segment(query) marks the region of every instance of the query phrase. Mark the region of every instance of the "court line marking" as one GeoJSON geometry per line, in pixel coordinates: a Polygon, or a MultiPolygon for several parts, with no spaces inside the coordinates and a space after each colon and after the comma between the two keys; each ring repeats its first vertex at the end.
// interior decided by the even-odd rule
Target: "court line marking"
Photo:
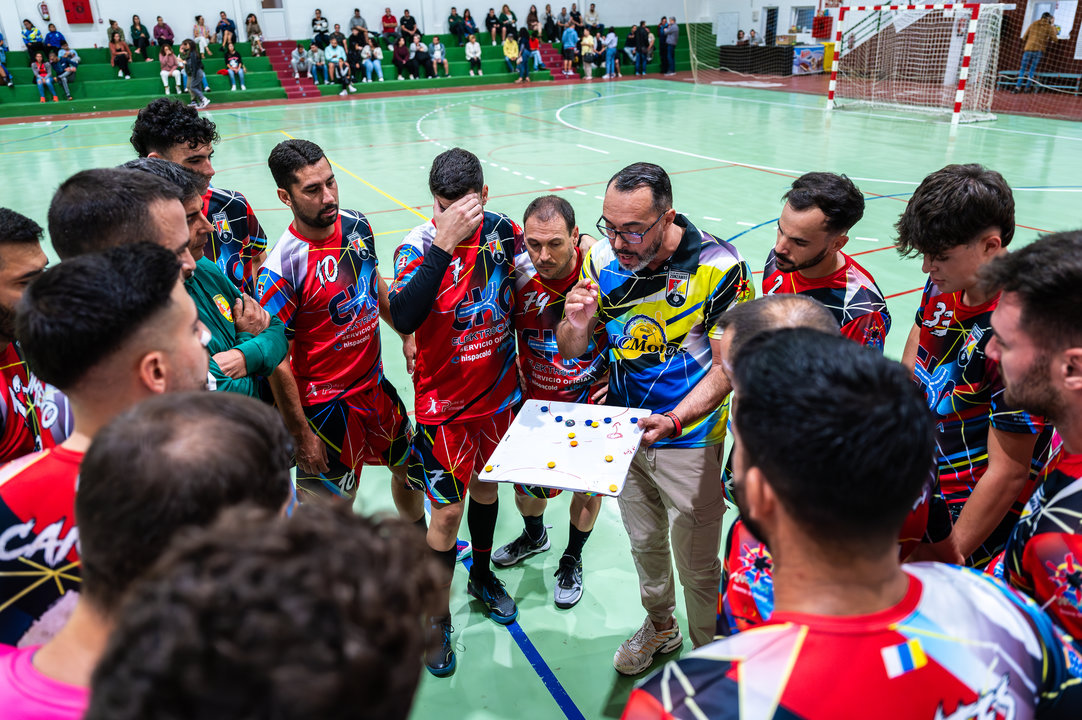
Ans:
{"type": "MultiPolygon", "coordinates": [[[[393,202],[403,208],[409,211],[423,220],[428,221],[427,217],[408,205],[376,186],[370,183],[330,158],[331,157],[327,157],[329,163],[393,202]]],[[[297,139],[283,130],[279,130],[282,134],[291,139],[297,139]]]]}
{"type": "Polygon", "coordinates": [[[707,216],[703,216],[704,219],[708,221],[721,222],[724,220],[722,218],[707,216]]]}
{"type": "Polygon", "coordinates": [[[611,154],[607,151],[585,145],[581,144],[577,144],[578,147],[584,149],[604,154],[611,154]]]}
{"type": "Polygon", "coordinates": [[[870,242],[879,242],[878,238],[866,237],[858,236],[854,236],[854,239],[859,240],[870,242]]]}

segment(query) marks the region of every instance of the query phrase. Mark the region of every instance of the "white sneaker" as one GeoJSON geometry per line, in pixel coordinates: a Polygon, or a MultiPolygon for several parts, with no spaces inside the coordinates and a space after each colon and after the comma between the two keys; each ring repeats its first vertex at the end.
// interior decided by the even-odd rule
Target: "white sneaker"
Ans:
{"type": "Polygon", "coordinates": [[[237,89],[236,85],[232,85],[234,86],[231,86],[231,91],[236,91],[237,89]]]}
{"type": "Polygon", "coordinates": [[[683,641],[678,624],[674,616],[672,628],[660,631],[655,630],[652,622],[648,616],[642,626],[632,637],[624,642],[614,655],[613,666],[619,673],[630,676],[640,674],[649,668],[656,654],[668,654],[679,648],[683,641]]]}
{"type": "Polygon", "coordinates": [[[342,91],[338,93],[340,96],[344,96],[348,95],[348,91],[345,89],[342,90],[342,91]]]}
{"type": "Polygon", "coordinates": [[[601,79],[610,79],[611,77],[612,76],[608,74],[604,74],[601,79]]]}
{"type": "Polygon", "coordinates": [[[118,78],[122,78],[123,76],[124,75],[122,70],[118,70],[118,78]]]}
{"type": "Polygon", "coordinates": [[[352,93],[358,92],[355,86],[351,83],[348,87],[348,91],[352,93]]]}
{"type": "Polygon", "coordinates": [[[170,94],[170,90],[167,86],[164,91],[166,95],[168,95],[170,94]]]}
{"type": "Polygon", "coordinates": [[[300,78],[299,77],[299,74],[296,72],[293,73],[293,78],[296,79],[300,78]]]}
{"type": "Polygon", "coordinates": [[[382,76],[378,78],[379,82],[383,82],[384,80],[384,78],[382,76]]]}
{"type": "Polygon", "coordinates": [[[241,89],[242,91],[246,90],[246,86],[242,83],[241,85],[241,89]]]}
{"type": "Polygon", "coordinates": [[[129,75],[124,75],[124,79],[131,79],[131,76],[129,75]]]}
{"type": "Polygon", "coordinates": [[[403,77],[400,73],[397,77],[397,80],[401,81],[402,79],[403,81],[403,77]]]}
{"type": "Polygon", "coordinates": [[[469,70],[469,75],[472,76],[476,75],[475,74],[474,70],[472,69],[469,70]]]}
{"type": "Polygon", "coordinates": [[[477,71],[479,76],[483,76],[483,71],[481,70],[479,70],[477,71]]]}
{"type": "Polygon", "coordinates": [[[201,109],[205,108],[210,105],[210,101],[209,99],[204,97],[203,101],[197,106],[201,109]]]}

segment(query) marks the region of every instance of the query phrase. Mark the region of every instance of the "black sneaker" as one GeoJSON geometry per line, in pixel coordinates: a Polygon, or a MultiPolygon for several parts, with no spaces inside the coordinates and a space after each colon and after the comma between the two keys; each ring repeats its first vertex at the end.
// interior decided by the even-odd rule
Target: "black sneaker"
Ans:
{"type": "Polygon", "coordinates": [[[581,559],[576,559],[566,554],[561,557],[558,569],[554,574],[556,578],[556,584],[554,590],[554,600],[557,607],[561,609],[569,609],[578,603],[583,593],[583,575],[581,559]]]}
{"type": "Polygon", "coordinates": [[[475,577],[474,573],[470,574],[467,589],[468,594],[480,600],[487,610],[487,615],[500,624],[507,625],[515,621],[519,612],[514,601],[508,594],[504,588],[504,583],[497,578],[490,571],[481,577],[475,577]]]}
{"type": "Polygon", "coordinates": [[[518,538],[511,542],[502,546],[492,553],[491,562],[498,567],[509,567],[531,556],[548,550],[551,546],[546,528],[540,539],[536,542],[532,540],[525,529],[518,538]]]}
{"type": "Polygon", "coordinates": [[[431,674],[437,677],[445,677],[451,675],[456,667],[456,656],[450,638],[453,629],[448,618],[432,618],[426,636],[425,666],[431,674]]]}

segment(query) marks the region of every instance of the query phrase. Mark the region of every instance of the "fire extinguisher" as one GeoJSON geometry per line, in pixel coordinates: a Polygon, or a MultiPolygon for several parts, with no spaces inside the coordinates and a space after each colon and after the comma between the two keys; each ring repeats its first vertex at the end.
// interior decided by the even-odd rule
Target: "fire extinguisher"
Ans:
{"type": "Polygon", "coordinates": [[[41,2],[38,7],[40,15],[44,21],[50,21],[50,16],[48,7],[45,2],[41,2]]]}

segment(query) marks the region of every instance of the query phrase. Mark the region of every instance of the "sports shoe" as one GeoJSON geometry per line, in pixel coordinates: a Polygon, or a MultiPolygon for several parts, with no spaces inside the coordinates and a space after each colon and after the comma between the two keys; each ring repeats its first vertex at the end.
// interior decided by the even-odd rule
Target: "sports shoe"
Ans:
{"type": "Polygon", "coordinates": [[[340,96],[344,96],[348,95],[348,90],[344,89],[342,91],[337,94],[340,96]]]}
{"type": "Polygon", "coordinates": [[[514,601],[507,593],[502,582],[491,572],[487,572],[483,577],[477,577],[471,572],[467,586],[468,594],[480,600],[487,610],[487,615],[496,622],[505,625],[512,623],[517,618],[518,610],[514,601]]]}
{"type": "Polygon", "coordinates": [[[354,84],[350,83],[348,87],[348,91],[352,93],[358,92],[354,84]]]}
{"type": "Polygon", "coordinates": [[[556,578],[556,584],[554,588],[554,600],[557,607],[561,609],[570,609],[579,602],[583,593],[583,575],[581,559],[576,559],[569,555],[565,554],[561,557],[558,569],[554,574],[556,578]]]}
{"type": "Polygon", "coordinates": [[[469,70],[469,75],[472,76],[476,75],[475,74],[474,70],[472,69],[469,70]]]}
{"type": "Polygon", "coordinates": [[[457,539],[456,542],[456,562],[462,562],[472,555],[472,546],[470,542],[465,540],[457,539]]]}
{"type": "Polygon", "coordinates": [[[431,618],[426,634],[426,649],[424,659],[426,669],[436,677],[446,677],[453,673],[456,667],[456,655],[450,637],[454,629],[450,623],[450,618],[431,618]]]}
{"type": "Polygon", "coordinates": [[[45,97],[43,96],[40,97],[40,102],[43,103],[47,102],[46,101],[45,97]]]}
{"type": "Polygon", "coordinates": [[[237,89],[236,85],[232,85],[230,89],[232,91],[236,91],[237,89]]]}
{"type": "Polygon", "coordinates": [[[54,95],[52,96],[53,102],[59,102],[58,96],[54,95]]]}
{"type": "Polygon", "coordinates": [[[679,648],[683,641],[678,624],[674,616],[672,628],[660,631],[655,630],[652,622],[648,616],[642,626],[632,637],[624,642],[614,655],[614,668],[620,673],[626,675],[638,675],[649,668],[656,653],[667,654],[679,648]]]}
{"type": "Polygon", "coordinates": [[[197,107],[201,109],[205,108],[210,105],[210,101],[208,98],[204,97],[204,98],[197,107]]]}
{"type": "Polygon", "coordinates": [[[483,76],[483,70],[479,70],[477,71],[479,76],[483,76]]]}
{"type": "Polygon", "coordinates": [[[300,78],[299,77],[299,74],[296,72],[293,73],[293,78],[296,79],[300,78]]]}
{"type": "Polygon", "coordinates": [[[533,541],[525,530],[513,541],[502,546],[492,553],[491,560],[493,564],[499,567],[509,567],[531,556],[548,550],[551,545],[546,529],[541,537],[537,542],[533,541]]]}
{"type": "Polygon", "coordinates": [[[246,90],[246,85],[242,83],[241,86],[241,90],[244,91],[246,90]]]}

